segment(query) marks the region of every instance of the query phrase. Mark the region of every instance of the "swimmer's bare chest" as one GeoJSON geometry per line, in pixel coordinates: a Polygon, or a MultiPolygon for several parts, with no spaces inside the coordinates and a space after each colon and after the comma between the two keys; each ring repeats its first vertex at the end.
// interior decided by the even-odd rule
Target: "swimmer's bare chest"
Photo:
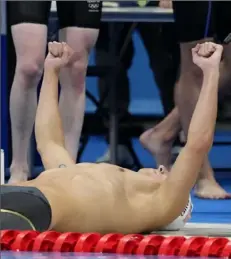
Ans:
{"type": "Polygon", "coordinates": [[[70,230],[75,226],[77,231],[90,231],[94,229],[101,231],[115,231],[119,229],[133,228],[137,228],[141,222],[145,220],[150,206],[146,206],[146,199],[149,195],[147,190],[149,178],[138,176],[135,172],[115,166],[107,164],[94,164],[82,163],[68,168],[54,169],[44,172],[37,180],[43,185],[51,185],[60,192],[62,191],[65,196],[64,206],[66,210],[70,210],[71,215],[75,215],[76,226],[69,222],[68,224],[72,224],[70,230]],[[136,215],[135,218],[131,216],[136,215]],[[142,181],[144,181],[142,186],[142,181]]]}
{"type": "Polygon", "coordinates": [[[121,167],[104,163],[99,164],[87,163],[81,163],[66,168],[54,169],[43,172],[36,180],[43,183],[43,185],[56,186],[61,184],[63,186],[69,186],[69,189],[75,190],[77,196],[78,195],[87,192],[87,193],[95,196],[100,194],[109,197],[116,199],[121,199],[121,202],[126,201],[131,204],[133,204],[135,199],[135,204],[138,204],[137,199],[140,198],[136,196],[141,196],[146,195],[151,192],[153,192],[154,185],[152,183],[152,178],[121,167]]]}
{"type": "Polygon", "coordinates": [[[110,183],[113,187],[126,188],[127,181],[129,181],[129,186],[131,186],[133,181],[137,182],[136,181],[137,177],[136,173],[130,170],[117,166],[104,163],[100,164],[88,163],[81,163],[69,167],[57,168],[45,171],[36,179],[40,181],[50,178],[53,181],[59,181],[59,178],[63,179],[64,177],[68,181],[73,181],[77,184],[78,181],[84,180],[85,183],[90,183],[94,182],[99,184],[103,184],[110,183]]]}

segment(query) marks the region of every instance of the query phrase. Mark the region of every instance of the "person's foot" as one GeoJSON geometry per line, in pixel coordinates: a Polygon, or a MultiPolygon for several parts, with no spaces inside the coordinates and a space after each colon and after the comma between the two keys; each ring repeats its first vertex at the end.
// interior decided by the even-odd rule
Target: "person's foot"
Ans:
{"type": "Polygon", "coordinates": [[[143,133],[140,137],[140,142],[145,149],[150,152],[156,161],[157,165],[163,165],[169,170],[171,166],[171,162],[172,155],[171,150],[172,152],[172,141],[171,141],[165,137],[161,131],[155,131],[155,129],[151,128],[143,133]]]}
{"type": "Polygon", "coordinates": [[[231,194],[226,192],[215,180],[211,179],[199,179],[195,187],[194,192],[197,197],[205,199],[231,199],[231,194]]]}
{"type": "Polygon", "coordinates": [[[15,166],[10,168],[10,178],[8,182],[8,184],[18,184],[16,183],[27,181],[29,177],[29,170],[27,169],[18,168],[15,166]]]}

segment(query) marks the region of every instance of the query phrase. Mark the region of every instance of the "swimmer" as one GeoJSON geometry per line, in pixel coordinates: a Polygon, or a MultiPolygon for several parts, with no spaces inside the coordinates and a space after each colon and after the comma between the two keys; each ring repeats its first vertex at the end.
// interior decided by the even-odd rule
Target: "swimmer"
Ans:
{"type": "Polygon", "coordinates": [[[7,185],[1,186],[1,229],[35,229],[40,231],[51,230],[63,232],[98,232],[103,234],[112,232],[129,233],[139,233],[162,229],[174,229],[174,224],[182,226],[189,216],[192,208],[190,200],[190,192],[195,183],[204,159],[212,145],[217,114],[218,94],[219,66],[223,49],[221,45],[210,43],[198,44],[192,51],[193,62],[202,69],[204,77],[200,94],[189,128],[187,141],[171,170],[170,174],[166,174],[166,170],[163,166],[156,169],[142,169],[137,173],[114,165],[106,164],[81,163],[76,165],[65,148],[62,124],[58,106],[58,82],[59,72],[62,68],[70,65],[79,56],[65,43],[49,43],[49,52],[44,63],[44,75],[36,117],[35,127],[37,146],[46,170],[35,179],[15,185],[7,185]]]}

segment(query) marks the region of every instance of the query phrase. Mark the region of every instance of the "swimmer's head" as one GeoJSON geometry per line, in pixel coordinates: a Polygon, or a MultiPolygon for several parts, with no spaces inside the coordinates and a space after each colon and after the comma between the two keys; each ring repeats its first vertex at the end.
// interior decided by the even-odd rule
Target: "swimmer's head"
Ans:
{"type": "Polygon", "coordinates": [[[168,171],[165,167],[161,165],[161,166],[158,167],[158,169],[146,168],[142,168],[144,169],[138,170],[140,171],[138,172],[143,174],[151,177],[157,181],[160,182],[164,181],[167,177],[168,171]]]}

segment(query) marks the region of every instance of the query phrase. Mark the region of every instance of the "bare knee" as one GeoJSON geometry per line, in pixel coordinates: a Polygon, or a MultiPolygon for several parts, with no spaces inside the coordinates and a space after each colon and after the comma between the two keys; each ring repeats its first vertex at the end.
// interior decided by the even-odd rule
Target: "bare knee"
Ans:
{"type": "Polygon", "coordinates": [[[75,27],[66,27],[68,28],[64,28],[59,31],[59,36],[60,40],[67,42],[70,47],[74,50],[79,53],[85,53],[88,57],[88,55],[91,50],[95,45],[98,37],[99,31],[98,29],[85,28],[75,27]]]}
{"type": "MultiPolygon", "coordinates": [[[[70,69],[71,73],[68,75],[71,76],[72,86],[76,88],[77,88],[78,93],[81,92],[85,91],[85,79],[87,70],[89,54],[91,50],[94,46],[96,42],[98,35],[98,31],[100,30],[87,28],[71,27],[66,27],[68,28],[61,29],[59,35],[60,40],[65,41],[66,41],[71,48],[77,53],[78,53],[78,60],[70,65],[70,69]]],[[[63,78],[65,78],[65,71],[64,73],[63,78]]],[[[69,71],[65,70],[67,72],[69,73],[69,71]]]]}
{"type": "Polygon", "coordinates": [[[47,30],[47,26],[45,25],[30,23],[20,23],[12,26],[12,36],[14,44],[17,59],[16,70],[16,75],[23,76],[26,80],[30,80],[40,78],[42,73],[44,60],[45,56],[46,42],[47,30]]]}
{"type": "Polygon", "coordinates": [[[75,80],[76,83],[72,82],[74,83],[73,85],[77,87],[79,91],[81,91],[85,90],[85,80],[88,64],[89,55],[91,50],[94,46],[96,42],[98,35],[98,30],[96,29],[82,28],[67,28],[60,31],[60,36],[66,35],[66,41],[74,51],[78,53],[78,60],[71,65],[71,72],[72,80],[75,80]]]}
{"type": "Polygon", "coordinates": [[[73,88],[77,90],[75,91],[78,95],[84,92],[85,92],[85,82],[88,64],[88,55],[87,55],[83,52],[80,53],[82,54],[78,54],[78,60],[72,63],[66,68],[62,69],[60,74],[61,84],[65,85],[66,86],[62,89],[67,91],[71,90],[68,88],[73,88]]]}
{"type": "Polygon", "coordinates": [[[38,80],[41,78],[43,70],[43,64],[44,60],[42,59],[38,59],[34,61],[25,58],[25,60],[23,60],[17,63],[16,68],[16,73],[21,75],[22,76],[27,80],[38,80]]]}
{"type": "Polygon", "coordinates": [[[80,59],[72,64],[70,68],[71,70],[71,78],[73,87],[77,88],[78,93],[85,91],[85,81],[87,70],[87,65],[88,67],[87,61],[84,60],[86,59],[80,59]]]}

